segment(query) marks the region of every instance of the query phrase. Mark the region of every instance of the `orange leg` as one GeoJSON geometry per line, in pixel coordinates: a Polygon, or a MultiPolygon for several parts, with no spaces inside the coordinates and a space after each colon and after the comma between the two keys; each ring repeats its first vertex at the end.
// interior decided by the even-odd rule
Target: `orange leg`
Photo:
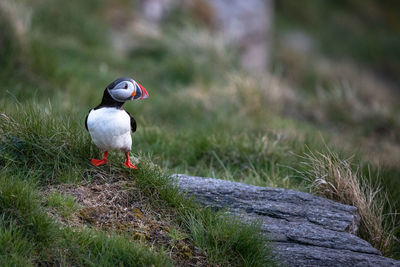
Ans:
{"type": "Polygon", "coordinates": [[[130,161],[129,156],[129,152],[126,152],[126,160],[124,164],[123,165],[129,168],[133,169],[137,169],[130,161]]]}
{"type": "Polygon", "coordinates": [[[100,160],[96,159],[92,159],[91,162],[93,165],[98,166],[108,163],[107,162],[108,151],[105,151],[104,154],[103,159],[100,160]]]}

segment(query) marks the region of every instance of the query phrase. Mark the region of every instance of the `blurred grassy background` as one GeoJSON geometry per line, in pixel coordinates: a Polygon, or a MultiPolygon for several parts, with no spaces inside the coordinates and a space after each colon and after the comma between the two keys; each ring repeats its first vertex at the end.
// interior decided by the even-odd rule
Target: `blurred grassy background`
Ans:
{"type": "MultiPolygon", "coordinates": [[[[310,153],[333,151],[344,159],[351,158],[351,168],[359,171],[360,176],[381,183],[390,200],[385,204],[400,209],[400,103],[399,99],[400,49],[399,41],[400,22],[395,12],[398,8],[397,1],[314,1],[300,2],[285,0],[275,2],[275,12],[271,69],[260,77],[248,74],[238,65],[238,55],[220,38],[211,32],[206,23],[181,10],[173,11],[155,32],[143,27],[138,17],[138,1],[21,0],[2,2],[0,6],[0,111],[12,116],[17,113],[16,106],[35,105],[52,115],[61,117],[65,123],[82,124],[76,131],[85,131],[83,121],[89,109],[99,103],[104,87],[118,76],[130,76],[142,84],[150,94],[149,100],[127,103],[125,107],[138,120],[138,132],[133,135],[133,153],[147,155],[167,173],[173,172],[227,179],[264,186],[274,186],[310,191],[310,180],[304,177],[305,156],[310,153]],[[117,47],[120,42],[131,44],[123,51],[117,47]]],[[[393,248],[388,255],[399,257],[393,248]]]]}

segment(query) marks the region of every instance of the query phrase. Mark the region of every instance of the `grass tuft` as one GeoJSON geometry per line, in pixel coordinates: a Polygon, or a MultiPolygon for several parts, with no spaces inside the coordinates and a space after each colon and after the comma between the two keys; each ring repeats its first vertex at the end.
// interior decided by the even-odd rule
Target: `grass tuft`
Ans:
{"type": "Polygon", "coordinates": [[[266,237],[260,234],[260,227],[256,224],[246,224],[222,211],[219,212],[213,211],[209,208],[200,208],[198,204],[181,193],[168,175],[162,173],[149,162],[143,161],[139,166],[138,174],[135,177],[136,184],[147,194],[156,199],[162,200],[157,205],[174,207],[177,214],[177,222],[181,225],[189,232],[189,236],[199,247],[205,251],[209,259],[217,264],[225,265],[248,266],[265,266],[265,264],[274,264],[273,257],[266,237]]]}
{"type": "Polygon", "coordinates": [[[400,225],[396,220],[398,214],[390,212],[390,203],[387,196],[383,191],[377,180],[363,177],[359,170],[354,170],[352,165],[350,159],[343,159],[336,153],[329,150],[325,153],[320,153],[310,152],[304,157],[305,161],[306,170],[303,174],[305,178],[309,180],[311,186],[311,190],[317,194],[341,203],[355,206],[360,216],[360,223],[358,231],[358,235],[369,242],[386,256],[391,256],[393,246],[399,241],[396,237],[396,229],[400,229],[400,225]]]}
{"type": "Polygon", "coordinates": [[[52,111],[51,105],[43,109],[36,108],[34,104],[28,105],[16,104],[18,108],[13,111],[15,116],[11,116],[4,114],[0,114],[0,123],[2,126],[0,129],[0,165],[7,165],[11,168],[15,168],[28,173],[33,169],[42,174],[38,181],[43,184],[53,183],[64,180],[64,182],[71,181],[78,178],[80,169],[90,154],[91,146],[88,136],[83,134],[77,122],[73,122],[66,118],[60,121],[52,111]]]}
{"type": "Polygon", "coordinates": [[[71,265],[107,266],[173,266],[171,261],[164,252],[157,252],[148,248],[145,244],[138,242],[132,242],[128,236],[122,236],[112,233],[106,233],[89,229],[82,229],[79,231],[69,228],[64,233],[65,240],[64,238],[65,245],[69,247],[67,254],[68,259],[71,265]],[[67,244],[72,242],[72,245],[67,244]]]}
{"type": "Polygon", "coordinates": [[[35,189],[36,185],[31,182],[23,181],[21,176],[15,175],[3,171],[0,174],[0,210],[2,213],[2,219],[7,222],[11,222],[18,226],[30,239],[35,241],[39,247],[43,248],[48,247],[49,242],[53,242],[57,237],[57,232],[55,226],[50,219],[42,211],[40,205],[40,198],[37,194],[35,189]]]}
{"type": "Polygon", "coordinates": [[[55,208],[58,212],[63,218],[67,218],[71,216],[79,207],[78,206],[75,202],[73,197],[70,195],[66,196],[57,192],[53,192],[47,197],[46,206],[51,208],[55,208]]]}
{"type": "Polygon", "coordinates": [[[0,259],[1,263],[5,266],[34,266],[32,260],[30,256],[34,249],[33,248],[34,244],[27,239],[24,235],[23,230],[19,229],[18,227],[11,223],[6,223],[0,220],[0,259]]]}
{"type": "Polygon", "coordinates": [[[205,208],[196,217],[188,213],[185,223],[194,241],[206,250],[207,255],[214,261],[219,264],[224,265],[234,264],[236,266],[274,266],[276,263],[272,257],[271,251],[265,242],[265,237],[259,234],[259,225],[255,224],[246,225],[241,221],[230,216],[225,213],[220,212],[215,215],[215,211],[205,208]]]}

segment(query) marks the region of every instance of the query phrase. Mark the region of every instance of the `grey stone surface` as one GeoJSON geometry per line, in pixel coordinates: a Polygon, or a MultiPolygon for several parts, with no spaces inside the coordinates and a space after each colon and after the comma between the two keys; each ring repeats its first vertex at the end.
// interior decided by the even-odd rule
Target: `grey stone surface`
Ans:
{"type": "Polygon", "coordinates": [[[216,208],[225,208],[230,212],[239,216],[246,221],[259,221],[263,232],[273,243],[274,248],[282,263],[289,266],[400,266],[400,262],[388,258],[382,257],[379,251],[372,247],[369,243],[354,235],[357,230],[359,220],[356,208],[352,206],[342,204],[306,193],[290,190],[254,186],[223,180],[183,175],[173,175],[179,188],[193,197],[202,204],[216,208]]]}

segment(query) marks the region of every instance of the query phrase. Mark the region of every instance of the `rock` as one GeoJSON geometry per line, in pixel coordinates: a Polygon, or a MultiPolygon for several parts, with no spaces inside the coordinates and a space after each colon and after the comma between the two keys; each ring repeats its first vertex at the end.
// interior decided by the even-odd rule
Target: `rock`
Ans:
{"type": "Polygon", "coordinates": [[[234,48],[238,54],[241,66],[251,74],[265,74],[269,60],[272,33],[273,15],[273,0],[165,0],[141,0],[139,3],[140,11],[138,15],[152,28],[157,28],[162,24],[163,18],[168,17],[172,10],[179,8],[191,11],[190,13],[202,21],[212,29],[234,48]]]}
{"type": "Polygon", "coordinates": [[[148,22],[151,26],[156,27],[158,27],[161,23],[161,21],[170,11],[180,4],[181,4],[181,0],[140,0],[139,2],[141,10],[140,14],[143,19],[148,22]]]}
{"type": "Polygon", "coordinates": [[[380,252],[374,248],[366,241],[354,235],[357,230],[359,220],[356,207],[342,204],[303,192],[274,188],[261,187],[223,180],[182,175],[177,174],[173,176],[179,188],[192,196],[202,204],[216,208],[227,208],[229,212],[240,216],[246,222],[259,221],[263,232],[273,243],[273,247],[281,261],[289,266],[400,266],[400,262],[381,256],[380,252]]]}
{"type": "Polygon", "coordinates": [[[273,12],[273,4],[272,0],[206,0],[202,1],[208,2],[214,12],[214,23],[219,31],[231,45],[232,43],[239,53],[241,66],[250,73],[257,74],[261,74],[265,73],[269,59],[272,32],[273,12]]]}

